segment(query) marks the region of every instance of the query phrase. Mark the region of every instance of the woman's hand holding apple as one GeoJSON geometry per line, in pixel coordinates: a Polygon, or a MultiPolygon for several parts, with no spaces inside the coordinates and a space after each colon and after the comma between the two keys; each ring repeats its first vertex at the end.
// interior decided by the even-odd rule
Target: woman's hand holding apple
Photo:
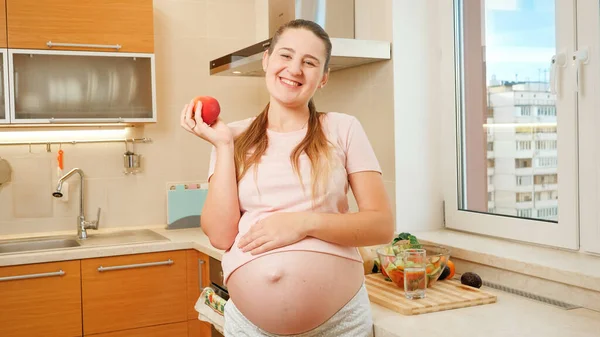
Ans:
{"type": "Polygon", "coordinates": [[[218,103],[214,98],[207,96],[198,96],[192,100],[189,104],[186,104],[181,114],[181,126],[189,132],[211,143],[216,147],[225,146],[233,145],[233,136],[231,130],[222,120],[218,119],[220,108],[218,103]]]}

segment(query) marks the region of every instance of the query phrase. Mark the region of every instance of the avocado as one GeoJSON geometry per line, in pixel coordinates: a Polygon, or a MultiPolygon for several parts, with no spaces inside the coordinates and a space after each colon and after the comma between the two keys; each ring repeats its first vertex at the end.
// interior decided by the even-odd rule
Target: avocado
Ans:
{"type": "Polygon", "coordinates": [[[373,273],[377,273],[381,272],[381,265],[378,257],[376,257],[375,259],[374,257],[374,262],[373,267],[371,271],[373,273]]]}
{"type": "Polygon", "coordinates": [[[482,280],[480,276],[476,274],[471,272],[468,272],[461,275],[461,282],[463,285],[467,285],[472,287],[479,288],[482,286],[482,280]]]}
{"type": "Polygon", "coordinates": [[[443,270],[438,279],[439,280],[445,280],[450,274],[450,268],[447,266],[445,266],[443,270]]]}

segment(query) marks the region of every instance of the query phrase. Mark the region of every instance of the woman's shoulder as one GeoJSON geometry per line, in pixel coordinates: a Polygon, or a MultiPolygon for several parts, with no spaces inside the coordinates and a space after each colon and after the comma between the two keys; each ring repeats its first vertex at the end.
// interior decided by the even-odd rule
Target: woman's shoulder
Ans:
{"type": "Polygon", "coordinates": [[[322,118],[323,124],[328,131],[340,133],[344,134],[352,128],[355,123],[359,123],[358,119],[354,116],[345,113],[337,112],[327,112],[322,114],[322,118]]]}
{"type": "Polygon", "coordinates": [[[234,137],[237,136],[246,130],[254,120],[257,117],[255,116],[227,123],[227,126],[232,130],[234,137]]]}

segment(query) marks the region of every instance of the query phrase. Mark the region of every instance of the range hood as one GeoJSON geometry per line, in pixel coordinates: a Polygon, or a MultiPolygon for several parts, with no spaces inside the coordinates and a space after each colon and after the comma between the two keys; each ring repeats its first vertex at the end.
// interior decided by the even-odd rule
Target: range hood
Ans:
{"type": "MultiPolygon", "coordinates": [[[[332,54],[329,66],[332,72],[369,63],[387,60],[391,59],[391,42],[385,41],[354,39],[354,0],[256,0],[257,14],[257,33],[264,31],[266,36],[272,36],[280,25],[296,18],[301,18],[315,21],[329,33],[332,44],[332,54]]],[[[247,76],[260,77],[265,75],[262,67],[262,55],[270,46],[272,38],[268,38],[247,47],[209,61],[210,75],[227,76],[247,76]]]]}

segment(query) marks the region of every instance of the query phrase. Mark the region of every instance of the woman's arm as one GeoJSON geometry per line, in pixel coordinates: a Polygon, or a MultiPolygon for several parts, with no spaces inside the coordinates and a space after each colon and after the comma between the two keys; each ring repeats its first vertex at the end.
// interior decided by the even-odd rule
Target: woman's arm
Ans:
{"type": "Polygon", "coordinates": [[[234,160],[233,153],[233,143],[216,147],[216,159],[214,172],[210,178],[207,198],[202,211],[201,220],[201,226],[213,246],[218,249],[227,250],[232,246],[238,232],[238,223],[240,219],[240,212],[234,160]]]}
{"type": "Polygon", "coordinates": [[[326,241],[346,246],[360,247],[388,243],[392,241],[394,233],[394,220],[390,202],[387,196],[380,173],[371,171],[353,173],[349,175],[349,182],[358,205],[359,211],[355,213],[342,214],[326,213],[308,213],[308,218],[305,222],[305,230],[306,236],[311,236],[326,241]]]}
{"type": "Polygon", "coordinates": [[[240,239],[238,246],[242,251],[254,254],[260,254],[273,249],[289,245],[299,241],[308,236],[345,246],[360,247],[388,243],[392,241],[394,232],[394,221],[390,203],[384,188],[380,172],[364,171],[355,173],[349,175],[349,181],[358,204],[359,212],[346,214],[306,212],[282,212],[276,213],[258,222],[240,239]]]}

